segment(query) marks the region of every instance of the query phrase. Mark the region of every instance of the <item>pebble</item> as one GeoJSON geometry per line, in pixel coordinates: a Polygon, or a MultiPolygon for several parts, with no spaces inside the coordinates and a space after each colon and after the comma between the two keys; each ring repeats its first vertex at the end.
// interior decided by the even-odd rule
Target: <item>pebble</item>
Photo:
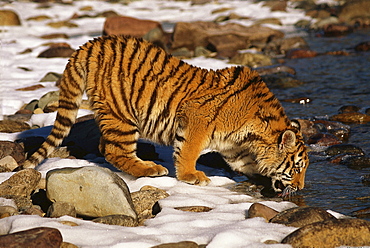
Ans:
{"type": "Polygon", "coordinates": [[[60,248],[63,239],[61,234],[59,230],[54,228],[44,227],[38,227],[40,228],[35,228],[10,234],[0,236],[0,247],[14,248],[21,247],[27,247],[48,248],[60,248]]]}
{"type": "Polygon", "coordinates": [[[48,171],[46,177],[46,192],[49,199],[54,202],[66,202],[71,204],[76,208],[77,214],[85,216],[96,217],[101,217],[111,215],[126,215],[138,219],[136,214],[129,190],[125,182],[117,175],[107,168],[89,166],[80,168],[65,168],[48,171]]]}
{"type": "Polygon", "coordinates": [[[362,219],[330,219],[325,221],[309,224],[297,230],[290,234],[282,240],[282,244],[289,244],[293,246],[293,248],[308,248],[312,247],[329,248],[344,246],[357,247],[370,245],[370,222],[362,219]]]}
{"type": "Polygon", "coordinates": [[[331,220],[336,218],[323,209],[316,207],[298,207],[294,208],[288,209],[279,213],[274,217],[270,219],[270,223],[284,224],[284,225],[296,227],[302,227],[309,224],[326,220],[331,220]]]}

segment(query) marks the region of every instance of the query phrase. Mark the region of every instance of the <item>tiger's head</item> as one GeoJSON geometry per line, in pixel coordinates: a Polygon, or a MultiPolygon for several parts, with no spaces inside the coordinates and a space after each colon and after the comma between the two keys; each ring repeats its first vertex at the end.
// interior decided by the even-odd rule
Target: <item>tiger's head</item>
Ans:
{"type": "Polygon", "coordinates": [[[307,152],[300,129],[299,123],[295,121],[292,121],[292,128],[288,129],[281,133],[278,139],[277,148],[275,152],[276,156],[276,160],[274,162],[275,166],[270,167],[273,169],[266,174],[271,179],[271,185],[275,192],[279,192],[282,197],[288,196],[296,191],[304,188],[305,173],[309,164],[309,161],[307,152]]]}

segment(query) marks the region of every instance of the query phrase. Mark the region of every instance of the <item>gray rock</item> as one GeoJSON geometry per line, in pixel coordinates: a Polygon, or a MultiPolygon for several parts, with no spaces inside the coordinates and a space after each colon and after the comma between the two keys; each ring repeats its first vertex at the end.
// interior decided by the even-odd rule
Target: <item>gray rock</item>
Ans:
{"type": "Polygon", "coordinates": [[[47,214],[47,216],[53,218],[57,218],[66,215],[74,217],[78,216],[77,215],[75,207],[71,204],[66,202],[54,202],[49,208],[47,214]]]}
{"type": "Polygon", "coordinates": [[[295,207],[297,208],[292,208],[281,212],[271,219],[269,223],[275,223],[287,225],[287,226],[300,227],[313,223],[328,220],[336,219],[336,218],[323,209],[316,207],[295,207]]]}
{"type": "Polygon", "coordinates": [[[282,240],[282,244],[289,244],[296,248],[307,248],[311,247],[332,248],[342,246],[358,247],[359,246],[370,246],[370,222],[365,220],[357,219],[334,219],[321,222],[312,223],[301,228],[290,234],[282,240]]]}
{"type": "Polygon", "coordinates": [[[111,215],[126,215],[136,219],[137,215],[134,209],[129,190],[125,182],[117,175],[108,169],[97,167],[83,167],[81,168],[68,168],[56,169],[48,172],[46,176],[46,182],[47,196],[51,201],[56,202],[60,201],[69,203],[75,206],[77,214],[94,217],[101,217],[111,215]]]}

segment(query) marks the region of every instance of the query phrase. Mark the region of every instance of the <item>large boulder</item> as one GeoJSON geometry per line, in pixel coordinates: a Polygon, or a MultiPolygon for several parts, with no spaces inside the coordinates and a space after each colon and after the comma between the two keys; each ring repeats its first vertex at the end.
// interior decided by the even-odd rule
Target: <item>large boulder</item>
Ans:
{"type": "Polygon", "coordinates": [[[370,244],[370,222],[362,219],[336,219],[332,220],[327,220],[322,222],[318,222],[307,225],[297,230],[290,234],[282,240],[282,244],[289,244],[296,248],[307,248],[311,247],[330,248],[346,246],[354,247],[369,246],[370,244]]]}
{"type": "Polygon", "coordinates": [[[159,22],[148,20],[142,20],[130,17],[122,16],[114,16],[107,18],[104,24],[103,33],[105,35],[127,35],[135,37],[140,38],[147,34],[150,31],[154,29],[162,29],[161,25],[159,22]]]}
{"type": "Polygon", "coordinates": [[[48,172],[46,176],[46,181],[47,197],[54,202],[65,202],[73,205],[76,209],[77,214],[93,217],[101,217],[111,215],[125,215],[137,219],[137,214],[136,214],[129,190],[125,182],[117,175],[106,168],[96,167],[71,168],[56,169],[48,172]]]}
{"type": "Polygon", "coordinates": [[[264,47],[266,43],[275,38],[281,38],[285,35],[282,32],[274,30],[270,28],[256,25],[256,26],[247,27],[239,24],[230,23],[222,25],[212,22],[205,22],[200,21],[196,22],[178,22],[175,27],[173,35],[172,49],[184,47],[194,51],[196,47],[202,46],[218,52],[230,53],[239,50],[248,48],[252,46],[260,47],[264,47]]]}

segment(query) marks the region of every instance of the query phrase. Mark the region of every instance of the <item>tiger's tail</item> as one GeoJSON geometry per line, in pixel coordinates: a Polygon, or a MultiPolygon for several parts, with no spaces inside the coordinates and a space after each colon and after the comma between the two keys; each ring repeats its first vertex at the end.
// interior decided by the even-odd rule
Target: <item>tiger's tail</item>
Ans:
{"type": "Polygon", "coordinates": [[[51,154],[56,148],[62,144],[64,138],[68,136],[71,129],[76,120],[78,110],[82,101],[83,93],[85,89],[85,76],[82,69],[81,70],[76,62],[78,55],[77,51],[71,58],[65,69],[61,80],[60,87],[59,105],[55,122],[50,134],[48,136],[39,149],[28,158],[23,165],[22,168],[34,168],[51,154]]]}

